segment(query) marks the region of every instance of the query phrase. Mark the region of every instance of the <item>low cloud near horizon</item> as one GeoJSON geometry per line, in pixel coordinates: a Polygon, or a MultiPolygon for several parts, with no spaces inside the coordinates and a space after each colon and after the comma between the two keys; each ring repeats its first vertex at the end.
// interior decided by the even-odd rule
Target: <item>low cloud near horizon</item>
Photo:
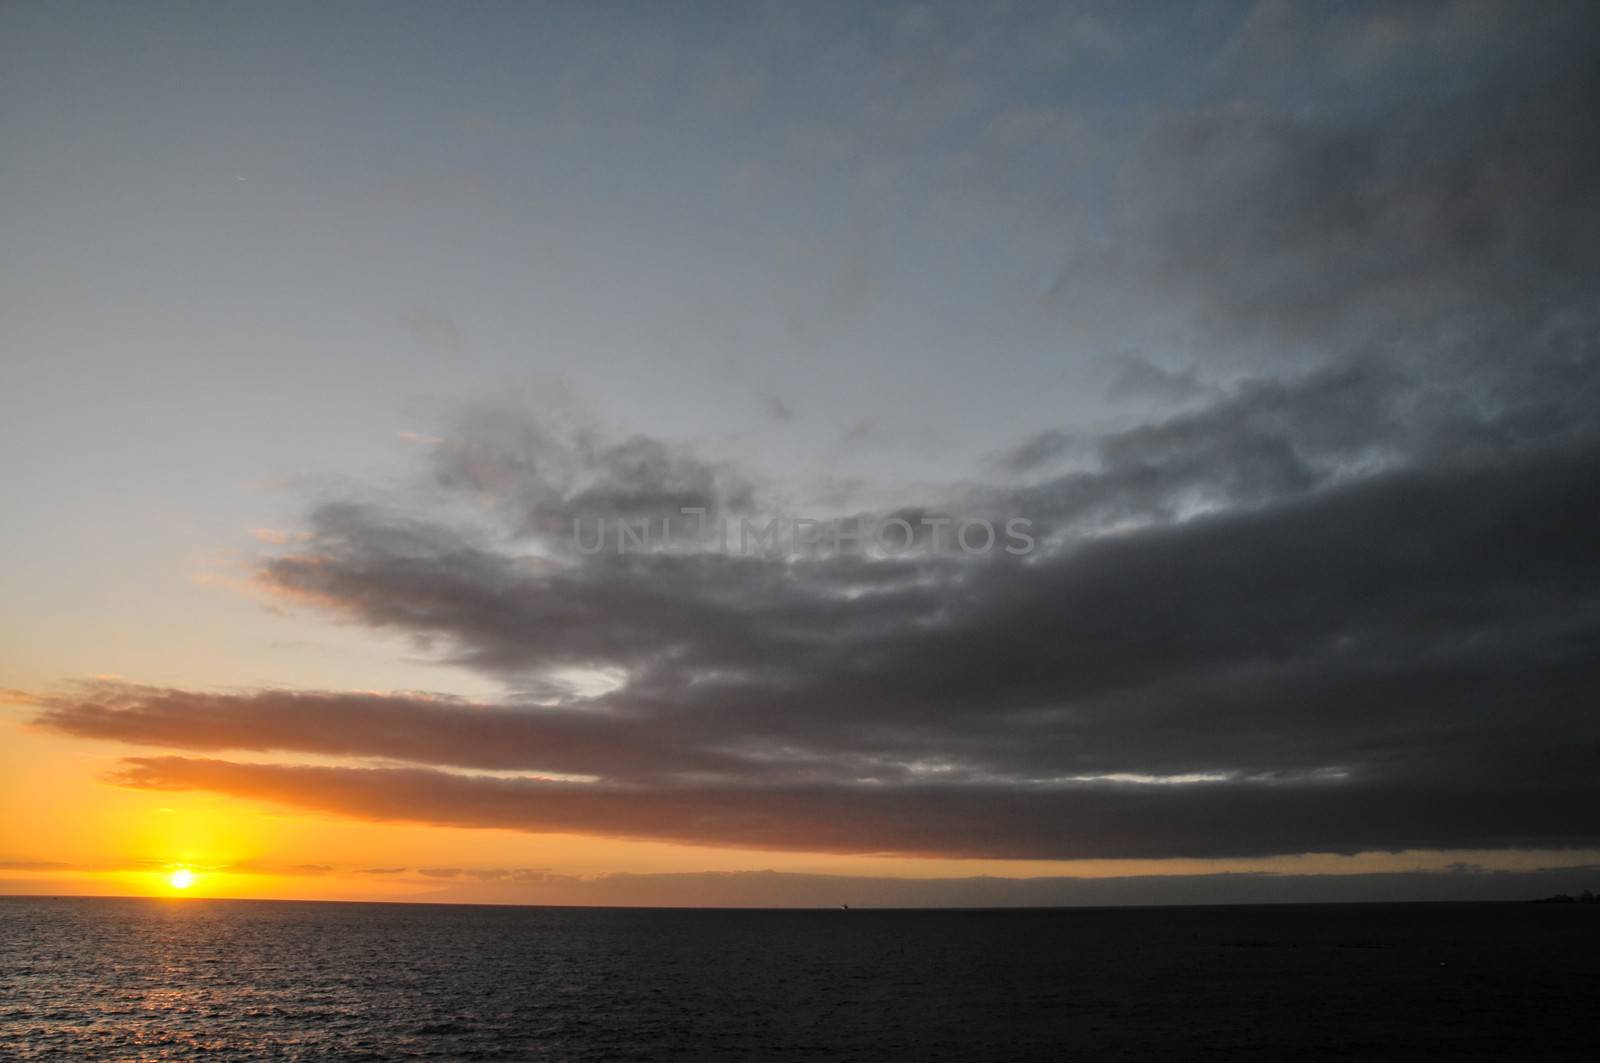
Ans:
{"type": "MultiPolygon", "coordinates": [[[[1091,907],[1193,904],[1269,904],[1434,901],[1531,901],[1594,889],[1600,865],[1584,864],[1487,869],[1471,862],[1409,870],[1313,872],[1260,871],[1083,876],[1061,875],[1010,877],[1003,874],[950,877],[911,877],[748,870],[744,871],[569,874],[534,868],[404,867],[356,869],[355,876],[381,876],[397,886],[388,896],[410,902],[590,907],[787,908],[1091,907]]],[[[27,862],[0,865],[0,888],[32,893],[62,890],[69,882],[56,876],[87,872],[148,871],[151,867],[27,862]]],[[[245,864],[203,870],[322,880],[347,873],[323,866],[282,866],[245,864]]]]}

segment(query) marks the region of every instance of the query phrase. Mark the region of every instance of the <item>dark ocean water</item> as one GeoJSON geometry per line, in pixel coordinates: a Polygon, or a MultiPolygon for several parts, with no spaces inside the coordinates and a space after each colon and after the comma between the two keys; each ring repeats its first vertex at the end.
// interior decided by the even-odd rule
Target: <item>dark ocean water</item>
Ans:
{"type": "Polygon", "coordinates": [[[972,911],[738,911],[508,908],[255,902],[0,898],[0,1058],[11,1060],[474,1060],[773,1060],[1600,1059],[1600,908],[1532,905],[1388,905],[972,911]]]}

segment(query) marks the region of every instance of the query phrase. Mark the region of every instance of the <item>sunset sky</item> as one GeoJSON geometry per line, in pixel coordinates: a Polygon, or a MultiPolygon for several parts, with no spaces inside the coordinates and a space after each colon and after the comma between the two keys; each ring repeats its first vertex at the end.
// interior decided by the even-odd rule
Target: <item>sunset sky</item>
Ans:
{"type": "Polygon", "coordinates": [[[644,904],[1041,903],[1519,896],[1593,884],[1600,851],[1600,387],[1600,7],[1589,3],[1295,4],[36,4],[0,8],[0,893],[176,893],[219,896],[644,904]],[[903,520],[923,533],[903,552],[873,542],[754,552],[683,534],[641,549],[584,553],[572,522],[678,519],[687,507],[729,522],[903,520]],[[962,521],[1029,521],[1031,550],[966,552],[948,542],[962,521]]]}

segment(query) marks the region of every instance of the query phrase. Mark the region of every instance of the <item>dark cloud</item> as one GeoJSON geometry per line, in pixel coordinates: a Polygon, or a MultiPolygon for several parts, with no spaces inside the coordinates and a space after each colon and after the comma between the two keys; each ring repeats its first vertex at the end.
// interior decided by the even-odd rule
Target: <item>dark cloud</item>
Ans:
{"type": "MultiPolygon", "coordinates": [[[[269,765],[166,756],[128,759],[112,781],[134,788],[160,790],[199,789],[364,819],[662,840],[693,844],[822,852],[1017,858],[1256,856],[1296,850],[1312,837],[1321,850],[1497,848],[1513,844],[1560,847],[1594,842],[1593,812],[1600,789],[1589,778],[1548,783],[1539,787],[1392,781],[1347,787],[1330,780],[1266,781],[1163,786],[1108,784],[1038,786],[907,784],[894,786],[628,787],[465,776],[426,769],[372,769],[269,765]]],[[[425,874],[454,877],[460,869],[424,869],[425,874]]]]}
{"type": "Polygon", "coordinates": [[[650,738],[651,722],[585,711],[581,708],[477,704],[438,696],[264,691],[245,694],[205,694],[100,682],[80,689],[75,696],[45,697],[37,725],[75,736],[198,750],[242,749],[386,758],[484,770],[535,770],[629,778],[665,773],[726,771],[733,758],[687,749],[663,734],[650,738]]]}
{"type": "MultiPolygon", "coordinates": [[[[1393,463],[1416,449],[1431,426],[1410,408],[1416,386],[1383,364],[1352,364],[1281,378],[1252,379],[1242,382],[1212,404],[1184,414],[1106,434],[1081,448],[1094,467],[1043,480],[995,499],[998,504],[1074,531],[1094,531],[1108,524],[1172,520],[1191,513],[1283,501],[1339,479],[1361,464],[1393,463]]],[[[1035,437],[1013,453],[1013,468],[1020,472],[1064,449],[1069,437],[1049,434],[1035,437]]]]}
{"type": "Polygon", "coordinates": [[[1312,361],[1377,347],[1382,357],[1498,384],[1536,332],[1590,300],[1600,269],[1600,207],[1593,192],[1600,174],[1600,146],[1585,130],[1598,79],[1590,56],[1600,35],[1600,17],[1593,5],[1551,3],[1532,11],[1510,4],[1438,4],[1395,10],[1266,4],[1245,25],[1223,57],[1203,99],[1169,109],[1137,134],[1118,187],[1107,240],[1074,248],[1055,288],[1059,305],[1079,327],[1160,315],[1186,351],[1226,360],[1246,349],[1312,361]],[[1496,347],[1478,350],[1463,364],[1463,345],[1496,347]]]}
{"type": "MultiPolygon", "coordinates": [[[[475,705],[405,696],[263,693],[221,696],[111,686],[48,701],[40,723],[76,734],[195,749],[241,748],[387,757],[439,765],[595,776],[599,785],[478,778],[437,772],[275,768],[188,760],[142,760],[121,779],[132,786],[216,789],[360,816],[786,848],[1005,856],[1207,856],[1379,848],[1594,844],[1600,729],[1588,709],[1600,689],[1590,650],[1600,632],[1600,439],[1566,449],[1504,449],[1496,460],[1277,480],[1245,497],[1238,449],[1217,451],[1191,473],[1221,477],[1232,502],[1203,516],[1069,538],[1028,558],[937,556],[898,561],[845,553],[812,560],[648,553],[523,567],[504,554],[391,527],[380,511],[342,515],[338,534],[268,564],[268,583],[338,605],[366,623],[411,631],[496,674],[574,666],[615,668],[620,688],[554,705],[475,705]]],[[[1231,401],[1252,408],[1304,399],[1291,387],[1231,401]]],[[[1126,470],[1113,468],[1095,489],[1115,496],[1126,470]]],[[[1219,432],[1243,418],[1218,415],[1219,432]]]]}

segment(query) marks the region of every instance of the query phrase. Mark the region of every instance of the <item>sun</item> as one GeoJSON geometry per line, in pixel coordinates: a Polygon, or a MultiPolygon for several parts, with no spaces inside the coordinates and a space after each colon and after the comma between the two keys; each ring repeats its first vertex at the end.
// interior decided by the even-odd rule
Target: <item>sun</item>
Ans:
{"type": "Polygon", "coordinates": [[[168,883],[174,890],[186,890],[195,882],[195,874],[189,868],[179,868],[172,871],[168,877],[168,883]]]}

